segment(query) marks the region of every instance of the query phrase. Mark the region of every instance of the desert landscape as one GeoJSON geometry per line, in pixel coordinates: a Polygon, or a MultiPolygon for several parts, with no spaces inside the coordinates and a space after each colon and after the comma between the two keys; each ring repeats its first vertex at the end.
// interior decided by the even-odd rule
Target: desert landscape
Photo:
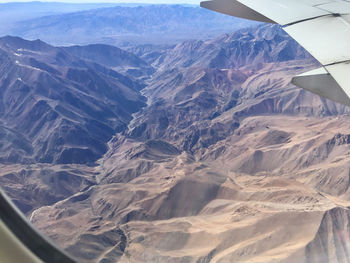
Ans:
{"type": "Polygon", "coordinates": [[[0,185],[34,225],[80,262],[110,263],[115,262],[216,262],[294,262],[349,262],[350,226],[350,122],[349,109],[289,84],[293,76],[318,67],[318,62],[277,26],[260,24],[208,39],[192,39],[159,45],[147,43],[125,45],[122,49],[105,43],[56,47],[39,40],[28,41],[18,37],[4,37],[0,39],[0,95],[0,185]]]}

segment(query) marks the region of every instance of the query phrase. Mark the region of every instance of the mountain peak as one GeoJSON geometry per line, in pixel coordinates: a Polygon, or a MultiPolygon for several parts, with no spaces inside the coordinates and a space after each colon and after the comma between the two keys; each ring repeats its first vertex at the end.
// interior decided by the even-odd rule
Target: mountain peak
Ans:
{"type": "Polygon", "coordinates": [[[20,37],[7,35],[9,36],[0,37],[0,45],[4,46],[9,47],[12,49],[21,49],[19,48],[35,51],[45,51],[53,47],[44,42],[39,39],[33,40],[26,40],[20,37]]]}

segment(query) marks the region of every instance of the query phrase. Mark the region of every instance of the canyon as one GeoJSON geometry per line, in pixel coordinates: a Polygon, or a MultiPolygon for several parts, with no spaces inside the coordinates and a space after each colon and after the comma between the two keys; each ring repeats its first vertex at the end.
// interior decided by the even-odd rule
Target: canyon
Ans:
{"type": "Polygon", "coordinates": [[[318,62],[277,26],[261,25],[210,39],[190,40],[171,45],[142,44],[119,48],[105,44],[92,44],[84,46],[55,47],[38,40],[30,41],[15,37],[0,38],[1,101],[0,106],[0,184],[34,225],[80,262],[348,262],[350,187],[349,165],[350,161],[349,109],[293,86],[290,81],[293,76],[318,67],[318,62]]]}

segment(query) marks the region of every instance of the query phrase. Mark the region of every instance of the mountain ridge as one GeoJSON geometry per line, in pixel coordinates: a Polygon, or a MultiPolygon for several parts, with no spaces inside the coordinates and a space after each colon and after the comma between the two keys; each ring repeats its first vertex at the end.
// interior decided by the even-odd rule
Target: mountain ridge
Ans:
{"type": "MultiPolygon", "coordinates": [[[[343,245],[334,245],[342,239],[336,233],[348,233],[349,181],[349,109],[293,86],[290,82],[292,76],[319,66],[314,59],[283,33],[279,27],[263,25],[255,30],[247,30],[204,41],[189,41],[177,45],[129,47],[145,62],[140,69],[145,75],[132,75],[127,70],[136,61],[134,55],[130,55],[130,64],[120,66],[123,73],[114,70],[116,61],[106,53],[94,50],[89,56],[86,48],[83,55],[69,48],[53,48],[34,41],[26,45],[43,46],[43,50],[0,50],[0,61],[15,68],[14,58],[19,54],[18,63],[31,75],[46,72],[38,83],[45,83],[46,78],[57,78],[75,87],[71,92],[73,97],[70,107],[56,95],[56,101],[48,95],[54,92],[46,85],[40,86],[40,98],[44,98],[44,110],[33,111],[31,122],[39,121],[47,125],[48,119],[41,120],[42,113],[56,103],[68,109],[69,117],[79,123],[81,115],[99,121],[98,125],[79,126],[100,136],[104,146],[93,165],[82,156],[81,163],[64,163],[50,162],[38,164],[1,163],[0,183],[37,227],[82,262],[236,262],[319,262],[317,260],[346,262],[343,245]],[[114,107],[104,99],[112,99],[114,92],[124,91],[123,112],[115,112],[111,119],[106,119],[105,114],[95,115],[95,102],[88,99],[106,94],[101,106],[114,107]],[[91,96],[77,98],[88,106],[72,111],[78,93],[91,96]],[[122,128],[114,130],[108,128],[123,118],[122,128]],[[100,122],[107,126],[107,136],[96,127],[101,127],[100,122]],[[136,106],[132,108],[127,100],[134,99],[136,106]],[[152,75],[146,78],[149,69],[152,75]]],[[[20,143],[14,141],[15,147],[31,152],[27,139],[20,143]]],[[[11,140],[16,129],[0,129],[11,140]]],[[[70,137],[79,141],[83,136],[73,132],[70,137]]],[[[21,97],[21,92],[12,93],[14,102],[21,97]]],[[[120,57],[128,54],[112,47],[120,57]]],[[[8,82],[20,82],[15,74],[8,82]]],[[[4,65],[0,70],[7,72],[4,65]]],[[[83,144],[86,150],[90,145],[83,144]]]]}
{"type": "Polygon", "coordinates": [[[9,33],[26,38],[33,39],[39,38],[56,45],[89,44],[93,43],[116,44],[121,45],[125,42],[136,43],[175,43],[185,39],[202,38],[206,39],[217,35],[226,31],[231,31],[243,25],[255,25],[256,23],[230,17],[218,14],[196,7],[177,5],[145,5],[147,6],[128,7],[118,6],[120,7],[105,8],[52,16],[43,17],[25,21],[18,23],[9,33]],[[82,25],[81,21],[86,21],[82,25]]]}
{"type": "MultiPolygon", "coordinates": [[[[41,162],[57,162],[61,163],[94,161],[107,149],[104,145],[112,134],[126,126],[133,112],[144,105],[144,98],[138,93],[144,84],[106,68],[74,57],[61,48],[55,48],[41,41],[26,41],[19,38],[6,37],[0,39],[1,53],[3,57],[1,66],[2,76],[2,91],[1,115],[2,123],[8,128],[21,133],[23,137],[32,142],[33,160],[41,162]],[[93,130],[98,131],[98,134],[94,135],[93,130]],[[81,138],[73,138],[79,134],[81,138]],[[80,160],[85,154],[84,161],[80,160]],[[108,120],[112,118],[116,119],[114,121],[108,120]],[[118,111],[118,115],[112,111],[118,111]],[[47,127],[50,122],[51,128],[47,127]]],[[[9,150],[8,160],[15,158],[18,162],[20,157],[12,157],[9,150]]],[[[130,53],[130,60],[135,59],[130,53]]]]}

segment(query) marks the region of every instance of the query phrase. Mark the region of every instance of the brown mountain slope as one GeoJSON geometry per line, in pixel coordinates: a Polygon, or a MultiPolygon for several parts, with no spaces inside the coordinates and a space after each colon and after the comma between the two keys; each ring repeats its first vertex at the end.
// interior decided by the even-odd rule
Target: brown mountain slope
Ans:
{"type": "MultiPolygon", "coordinates": [[[[181,154],[168,144],[148,142],[146,146],[131,139],[125,139],[116,153],[103,164],[104,169],[114,168],[101,179],[99,185],[55,205],[37,210],[32,216],[32,221],[49,235],[53,237],[74,255],[83,258],[87,255],[93,260],[104,262],[102,258],[118,259],[123,251],[122,262],[233,262],[309,262],[319,262],[314,257],[331,250],[336,254],[341,248],[334,249],[329,245],[322,249],[316,244],[325,235],[334,235],[322,228],[324,218],[334,207],[346,211],[348,204],[348,174],[333,171],[349,171],[348,144],[332,143],[339,132],[347,132],[349,117],[339,119],[277,116],[272,115],[247,118],[232,136],[208,149],[200,158],[185,152],[181,154]],[[101,245],[98,240],[102,234],[122,230],[114,243],[101,245]],[[313,155],[313,162],[303,162],[302,152],[313,155]],[[275,131],[288,137],[287,144],[284,137],[282,143],[274,137],[275,131]],[[331,175],[326,183],[323,174],[331,175]],[[121,250],[121,239],[126,238],[121,250]],[[330,151],[323,145],[332,145],[330,151]],[[163,158],[152,159],[157,154],[163,158]],[[72,229],[79,222],[80,227],[72,229]],[[86,235],[91,243],[87,244],[86,235]],[[55,235],[50,231],[55,228],[55,235]]],[[[340,216],[333,223],[342,231],[346,231],[346,217],[340,216]]]]}
{"type": "Polygon", "coordinates": [[[236,31],[230,34],[225,34],[217,38],[206,40],[192,40],[180,43],[174,46],[163,47],[159,47],[155,50],[148,46],[143,45],[138,48],[131,48],[130,50],[136,53],[155,67],[163,70],[176,67],[179,68],[200,67],[222,69],[235,69],[247,66],[251,69],[260,68],[264,63],[289,61],[290,60],[311,58],[309,54],[291,38],[278,26],[265,25],[236,31]]]}
{"type": "MultiPolygon", "coordinates": [[[[0,83],[0,128],[7,140],[1,146],[0,161],[11,163],[31,163],[35,162],[54,163],[86,163],[93,162],[104,154],[106,150],[106,144],[113,134],[124,129],[132,118],[131,114],[144,106],[145,98],[138,94],[143,84],[99,64],[86,61],[71,55],[61,48],[53,47],[39,40],[35,41],[28,41],[13,37],[5,37],[0,39],[0,70],[1,74],[0,83]]],[[[131,58],[135,57],[130,53],[131,58]]]]}

